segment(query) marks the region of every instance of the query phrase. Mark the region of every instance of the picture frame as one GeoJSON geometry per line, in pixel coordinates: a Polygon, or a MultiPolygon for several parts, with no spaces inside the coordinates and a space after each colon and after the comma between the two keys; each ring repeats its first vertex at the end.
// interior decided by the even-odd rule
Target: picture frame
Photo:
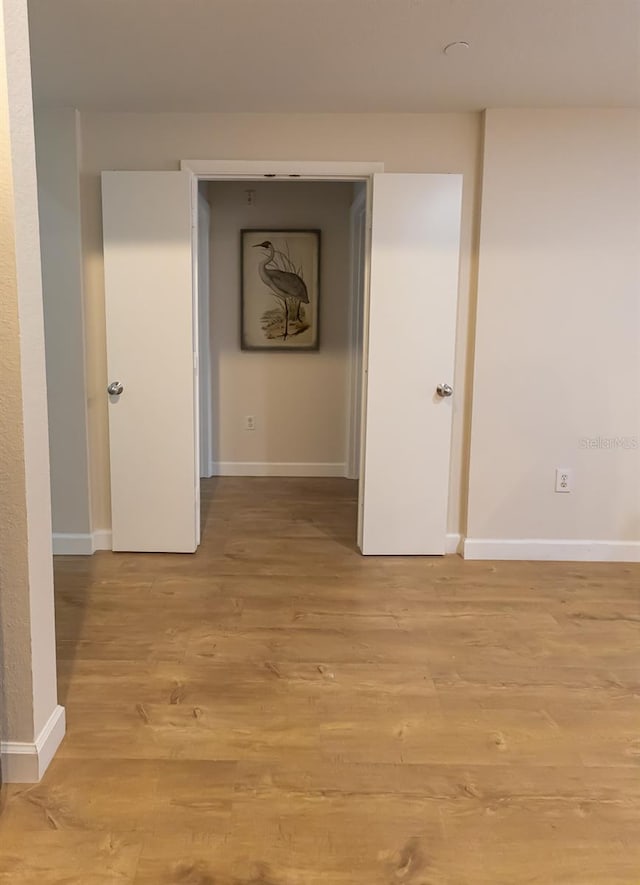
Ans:
{"type": "Polygon", "coordinates": [[[319,349],[319,324],[321,233],[319,229],[245,228],[240,233],[241,287],[241,351],[315,351],[319,349]]]}

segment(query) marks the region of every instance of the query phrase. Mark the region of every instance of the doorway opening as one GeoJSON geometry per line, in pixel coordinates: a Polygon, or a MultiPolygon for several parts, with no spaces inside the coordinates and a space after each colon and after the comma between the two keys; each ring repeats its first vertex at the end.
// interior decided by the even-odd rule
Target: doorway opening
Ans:
{"type": "Polygon", "coordinates": [[[291,514],[300,516],[288,529],[303,532],[302,523],[312,521],[318,531],[338,533],[342,542],[356,547],[362,415],[365,272],[367,244],[367,187],[365,181],[266,179],[230,179],[197,181],[197,283],[200,467],[203,532],[207,531],[210,506],[215,497],[233,488],[242,501],[277,496],[289,501],[291,514]],[[297,300],[284,298],[277,284],[296,283],[303,296],[297,300]],[[312,250],[317,242],[317,279],[314,271],[312,250]],[[323,523],[323,515],[333,505],[332,519],[323,523]],[[275,268],[274,283],[268,274],[275,268]]]}
{"type": "MultiPolygon", "coordinates": [[[[314,181],[366,182],[365,250],[361,338],[361,416],[357,547],[366,555],[425,555],[445,553],[452,413],[452,378],[458,277],[462,177],[448,174],[375,172],[366,164],[261,164],[245,162],[183,161],[181,172],[102,172],[102,192],[107,358],[110,383],[119,381],[117,393],[109,392],[109,446],[113,550],[194,553],[200,542],[200,434],[199,375],[207,364],[206,349],[199,369],[198,290],[198,205],[198,180],[241,179],[241,183],[292,178],[314,181]]],[[[302,285],[299,256],[288,255],[276,232],[265,231],[253,243],[253,277],[264,284],[261,297],[268,302],[258,311],[258,330],[267,312],[283,328],[282,341],[289,336],[288,316],[298,325],[313,315],[311,298],[294,297],[302,285]],[[265,286],[277,270],[297,279],[298,290],[283,293],[283,286],[265,286]],[[274,302],[290,297],[302,303],[290,304],[280,317],[274,302]],[[290,263],[286,266],[273,264],[277,248],[290,263]]],[[[272,388],[294,414],[319,403],[301,397],[296,371],[272,388]]],[[[260,416],[252,402],[236,410],[244,434],[256,433],[260,416]]],[[[344,464],[330,453],[331,461],[282,460],[278,464],[344,464]]],[[[239,458],[244,463],[265,464],[264,450],[256,454],[239,458]]],[[[319,436],[331,430],[331,416],[316,431],[319,436]]],[[[286,353],[287,357],[314,359],[314,353],[286,353]]],[[[235,359],[252,356],[239,351],[236,336],[235,359]]],[[[300,458],[290,450],[278,458],[300,458]]],[[[210,273],[216,269],[216,255],[211,255],[210,273]]],[[[211,211],[211,231],[218,222],[211,211]]],[[[215,325],[211,316],[202,330],[215,325]]],[[[209,473],[214,459],[209,447],[209,473]]],[[[213,416],[213,392],[208,398],[213,416]]],[[[309,284],[314,273],[304,272],[309,284]]]]}

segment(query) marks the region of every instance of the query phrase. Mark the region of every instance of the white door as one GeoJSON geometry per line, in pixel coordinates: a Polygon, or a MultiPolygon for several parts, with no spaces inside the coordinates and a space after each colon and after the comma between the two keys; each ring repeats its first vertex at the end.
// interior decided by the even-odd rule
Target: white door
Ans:
{"type": "Polygon", "coordinates": [[[194,308],[191,175],[187,172],[104,172],[102,182],[108,383],[121,385],[122,392],[108,396],[113,540],[113,550],[145,552],[194,552],[199,540],[199,475],[196,348],[197,314],[194,308]]]}
{"type": "Polygon", "coordinates": [[[367,371],[365,381],[363,476],[361,483],[361,547],[363,554],[443,554],[445,550],[453,397],[439,385],[453,385],[454,352],[458,283],[462,179],[461,175],[374,174],[370,258],[367,371]]]}

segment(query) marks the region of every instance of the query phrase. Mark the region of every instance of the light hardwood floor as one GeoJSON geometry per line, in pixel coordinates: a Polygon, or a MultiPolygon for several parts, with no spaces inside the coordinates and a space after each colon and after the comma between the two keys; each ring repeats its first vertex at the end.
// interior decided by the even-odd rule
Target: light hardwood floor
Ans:
{"type": "Polygon", "coordinates": [[[91,558],[60,558],[56,563],[60,701],[67,707],[68,735],[41,785],[4,787],[0,823],[0,882],[163,885],[551,885],[638,885],[640,876],[640,567],[629,565],[465,562],[458,558],[361,558],[355,550],[355,485],[343,480],[227,479],[204,482],[205,529],[202,548],[195,556],[98,554],[91,558]]]}

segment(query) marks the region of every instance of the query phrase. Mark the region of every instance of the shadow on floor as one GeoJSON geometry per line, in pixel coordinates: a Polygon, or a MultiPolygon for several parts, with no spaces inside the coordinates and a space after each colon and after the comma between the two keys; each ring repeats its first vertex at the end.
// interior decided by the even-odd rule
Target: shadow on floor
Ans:
{"type": "Polygon", "coordinates": [[[106,552],[99,552],[91,556],[54,556],[55,622],[56,626],[58,701],[63,707],[66,703],[70,681],[72,677],[77,648],[83,633],[87,608],[93,603],[91,597],[101,564],[105,559],[114,555],[106,552]]]}

